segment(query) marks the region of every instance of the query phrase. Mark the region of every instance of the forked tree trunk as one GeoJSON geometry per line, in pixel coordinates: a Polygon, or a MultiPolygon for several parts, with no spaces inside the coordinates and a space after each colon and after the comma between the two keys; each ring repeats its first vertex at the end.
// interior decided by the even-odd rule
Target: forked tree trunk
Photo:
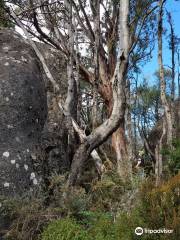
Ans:
{"type": "Polygon", "coordinates": [[[126,103],[125,99],[126,75],[128,67],[129,49],[129,29],[128,25],[129,5],[129,0],[121,0],[120,3],[119,26],[119,32],[118,30],[119,38],[119,46],[116,65],[113,77],[111,80],[112,85],[113,97],[113,107],[111,115],[108,119],[93,131],[80,146],[75,155],[71,167],[71,171],[69,176],[68,183],[69,187],[76,185],[78,177],[81,173],[83,164],[93,150],[104,142],[110,136],[118,129],[121,124],[124,124],[125,108],[126,103]]]}

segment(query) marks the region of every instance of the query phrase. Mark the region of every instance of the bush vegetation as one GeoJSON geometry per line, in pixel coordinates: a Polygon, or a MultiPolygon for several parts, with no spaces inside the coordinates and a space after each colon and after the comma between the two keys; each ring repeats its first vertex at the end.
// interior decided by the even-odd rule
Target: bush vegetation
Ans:
{"type": "Polygon", "coordinates": [[[136,180],[137,184],[132,186],[130,183],[123,184],[117,176],[108,172],[99,180],[93,182],[91,189],[88,193],[81,187],[74,189],[70,196],[65,186],[64,176],[54,176],[52,179],[52,186],[55,192],[48,207],[44,204],[42,196],[25,199],[1,199],[1,206],[0,211],[1,219],[11,222],[11,225],[7,226],[4,239],[13,240],[83,240],[135,240],[140,238],[134,234],[135,228],[139,226],[143,228],[154,229],[166,228],[175,230],[169,238],[169,234],[142,234],[141,239],[179,240],[180,234],[180,174],[176,175],[156,188],[152,178],[148,178],[143,180],[136,180]]]}
{"type": "Polygon", "coordinates": [[[172,149],[168,148],[162,150],[163,155],[168,159],[168,169],[170,173],[170,175],[174,175],[178,173],[180,170],[180,138],[177,138],[173,140],[173,147],[172,149]]]}

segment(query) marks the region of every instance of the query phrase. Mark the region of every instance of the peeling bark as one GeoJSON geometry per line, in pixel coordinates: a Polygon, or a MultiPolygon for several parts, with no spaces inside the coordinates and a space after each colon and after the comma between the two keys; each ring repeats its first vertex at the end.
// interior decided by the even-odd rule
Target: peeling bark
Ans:
{"type": "MultiPolygon", "coordinates": [[[[131,167],[130,160],[128,152],[126,139],[125,135],[124,126],[123,127],[119,127],[117,131],[112,135],[112,145],[115,150],[116,154],[117,164],[117,171],[120,177],[124,180],[130,179],[131,171],[131,167]]],[[[124,125],[123,122],[122,125],[124,125]]]]}
{"type": "Polygon", "coordinates": [[[124,121],[125,110],[126,102],[125,93],[126,79],[126,75],[128,67],[129,49],[129,30],[128,25],[129,5],[129,1],[125,0],[121,0],[120,3],[119,26],[119,32],[118,30],[119,38],[119,45],[117,61],[113,77],[111,80],[112,84],[113,94],[113,107],[111,115],[107,120],[98,127],[87,137],[85,143],[81,144],[76,153],[73,160],[71,167],[71,171],[69,176],[68,183],[69,187],[70,187],[76,184],[78,178],[81,173],[83,164],[93,150],[105,141],[106,141],[109,136],[118,129],[118,128],[124,121]]]}
{"type": "MultiPolygon", "coordinates": [[[[125,178],[123,177],[129,178],[131,174],[132,170],[131,169],[130,159],[128,151],[127,141],[125,131],[125,116],[123,116],[123,117],[118,128],[112,135],[112,146],[116,154],[117,167],[117,171],[119,175],[123,180],[125,178]]],[[[108,107],[109,111],[110,110],[114,107],[110,103],[108,107]]],[[[124,104],[123,111],[125,115],[126,109],[126,104],[124,104]]]]}

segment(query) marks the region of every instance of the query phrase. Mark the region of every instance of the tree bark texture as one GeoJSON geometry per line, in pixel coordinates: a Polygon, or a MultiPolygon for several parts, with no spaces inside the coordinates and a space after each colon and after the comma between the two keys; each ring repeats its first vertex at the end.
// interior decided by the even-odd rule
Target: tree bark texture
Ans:
{"type": "Polygon", "coordinates": [[[173,23],[172,17],[170,12],[167,13],[168,17],[168,21],[170,26],[170,41],[171,57],[171,64],[172,76],[171,93],[171,97],[172,103],[175,99],[175,37],[173,23]]]}
{"type": "Polygon", "coordinates": [[[124,119],[126,104],[125,88],[126,84],[126,75],[128,67],[129,47],[129,30],[128,25],[129,5],[129,1],[125,0],[121,0],[120,3],[119,26],[119,32],[118,30],[119,37],[119,41],[117,61],[115,69],[113,76],[111,80],[113,96],[113,106],[111,114],[109,118],[103,123],[98,127],[87,137],[85,142],[81,144],[75,155],[71,166],[71,170],[68,181],[68,185],[71,186],[76,185],[78,177],[81,173],[82,167],[84,162],[88,157],[93,150],[105,141],[106,141],[108,137],[112,134],[119,128],[120,124],[124,124],[124,119]]]}
{"type": "Polygon", "coordinates": [[[171,147],[172,143],[172,120],[170,104],[169,103],[166,96],[166,84],[164,76],[163,60],[162,51],[162,44],[163,24],[163,7],[164,1],[162,0],[159,1],[159,5],[160,11],[159,9],[158,24],[158,61],[159,65],[160,81],[160,88],[162,105],[164,109],[166,122],[167,128],[167,142],[171,147]]]}
{"type": "Polygon", "coordinates": [[[167,136],[167,142],[171,147],[172,143],[172,120],[170,104],[169,103],[166,96],[166,84],[164,76],[163,60],[162,51],[162,47],[163,43],[162,39],[163,29],[163,12],[164,2],[165,1],[161,0],[159,2],[159,7],[158,26],[158,61],[159,65],[160,83],[160,93],[161,97],[162,105],[164,109],[165,117],[163,120],[163,131],[160,139],[156,147],[155,152],[156,163],[155,164],[156,184],[157,185],[159,184],[161,179],[163,170],[162,157],[162,153],[161,153],[163,146],[163,141],[166,134],[167,136]]]}
{"type": "Polygon", "coordinates": [[[67,9],[68,26],[69,46],[69,54],[67,64],[68,87],[67,96],[65,102],[64,108],[65,114],[67,120],[66,122],[66,126],[68,133],[68,159],[71,164],[77,145],[77,137],[73,127],[71,118],[72,118],[77,121],[77,108],[78,104],[77,83],[75,77],[73,73],[73,69],[74,61],[73,63],[74,49],[74,44],[73,19],[72,2],[66,1],[65,0],[65,5],[67,9]]]}
{"type": "Polygon", "coordinates": [[[95,37],[94,50],[94,73],[93,92],[93,99],[92,118],[92,122],[93,130],[97,125],[98,106],[98,94],[99,76],[99,55],[100,37],[100,0],[93,0],[92,2],[92,6],[94,10],[93,12],[94,18],[94,33],[95,37]]]}

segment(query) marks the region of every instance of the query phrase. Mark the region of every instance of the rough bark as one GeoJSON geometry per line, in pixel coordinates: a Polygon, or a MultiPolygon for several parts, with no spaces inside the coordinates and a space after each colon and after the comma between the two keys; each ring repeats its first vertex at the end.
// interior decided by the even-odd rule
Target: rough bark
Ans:
{"type": "Polygon", "coordinates": [[[93,7],[94,10],[95,8],[94,15],[94,33],[95,37],[94,52],[94,73],[93,92],[93,100],[92,117],[92,123],[93,129],[97,126],[97,122],[98,106],[98,94],[99,76],[99,55],[100,37],[100,1],[98,0],[94,0],[96,1],[92,1],[93,7]]]}

